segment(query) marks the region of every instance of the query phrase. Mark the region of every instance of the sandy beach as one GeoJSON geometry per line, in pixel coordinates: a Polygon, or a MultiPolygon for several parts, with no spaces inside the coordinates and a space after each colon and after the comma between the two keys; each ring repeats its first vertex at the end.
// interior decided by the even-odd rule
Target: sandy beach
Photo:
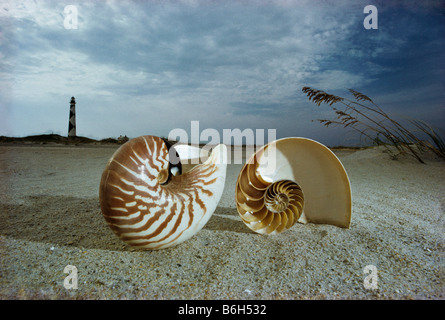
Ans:
{"type": "Polygon", "coordinates": [[[0,298],[5,299],[445,299],[445,219],[445,163],[429,154],[425,165],[405,155],[394,161],[381,147],[356,150],[334,150],[348,173],[352,188],[353,204],[351,226],[349,230],[327,225],[299,224],[279,235],[265,236],[254,233],[243,224],[237,213],[234,198],[235,182],[243,164],[228,164],[225,189],[218,207],[204,229],[189,240],[173,248],[155,251],[141,251],[130,248],[115,236],[105,223],[100,210],[98,192],[100,178],[105,165],[118,146],[76,146],[28,144],[0,146],[0,298]],[[63,271],[68,264],[78,269],[78,289],[65,289],[63,280],[69,275],[63,271]],[[374,265],[377,273],[376,289],[366,289],[364,267],[374,265]]]}

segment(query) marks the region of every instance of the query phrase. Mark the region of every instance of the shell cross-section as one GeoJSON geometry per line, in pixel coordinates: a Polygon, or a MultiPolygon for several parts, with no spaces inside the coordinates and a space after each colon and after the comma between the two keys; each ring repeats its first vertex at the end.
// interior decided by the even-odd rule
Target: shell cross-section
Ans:
{"type": "Polygon", "coordinates": [[[127,142],[116,151],[109,161],[102,175],[99,193],[102,213],[111,230],[122,240],[132,246],[149,249],[159,249],[174,246],[188,239],[201,230],[213,213],[221,197],[224,187],[226,172],[226,161],[221,161],[226,155],[226,148],[223,144],[214,148],[211,155],[204,163],[196,165],[189,171],[179,175],[172,175],[170,171],[169,152],[165,143],[161,138],[153,136],[141,136],[127,142]]]}
{"type": "Polygon", "coordinates": [[[297,222],[304,223],[329,224],[345,228],[349,228],[352,208],[351,193],[349,179],[342,164],[332,151],[325,146],[311,139],[293,137],[276,140],[259,149],[256,153],[252,155],[243,167],[238,177],[235,193],[237,210],[242,220],[249,228],[258,233],[267,234],[279,233],[288,229],[297,222]]]}

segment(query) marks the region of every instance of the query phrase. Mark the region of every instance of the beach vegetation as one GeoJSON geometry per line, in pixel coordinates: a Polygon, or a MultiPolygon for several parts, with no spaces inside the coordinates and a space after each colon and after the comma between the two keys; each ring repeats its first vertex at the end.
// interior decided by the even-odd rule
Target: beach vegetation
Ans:
{"type": "Polygon", "coordinates": [[[320,123],[327,127],[334,126],[340,126],[351,129],[359,134],[362,141],[363,137],[373,145],[384,146],[394,160],[401,154],[407,154],[412,156],[421,163],[426,163],[422,157],[428,150],[437,155],[440,159],[445,160],[445,144],[437,131],[424,121],[416,119],[405,118],[401,120],[397,120],[386,112],[370,98],[366,95],[353,89],[349,89],[349,91],[355,99],[349,99],[331,94],[306,86],[301,89],[310,100],[319,106],[323,103],[329,105],[335,113],[335,118],[331,119],[317,119],[320,123]]]}

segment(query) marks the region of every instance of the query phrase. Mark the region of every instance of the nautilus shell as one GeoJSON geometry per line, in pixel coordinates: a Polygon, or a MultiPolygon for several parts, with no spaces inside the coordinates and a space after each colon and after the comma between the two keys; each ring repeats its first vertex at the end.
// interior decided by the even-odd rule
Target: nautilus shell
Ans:
{"type": "Polygon", "coordinates": [[[161,249],[176,245],[190,238],[203,228],[215,210],[223,192],[226,174],[226,163],[227,151],[225,145],[219,145],[213,148],[212,152],[205,162],[194,166],[188,172],[182,172],[182,166],[177,160],[178,153],[171,150],[167,142],[157,136],[141,136],[125,143],[115,152],[107,164],[101,179],[99,194],[102,213],[111,230],[122,240],[132,246],[147,249],[161,249]]]}
{"type": "Polygon", "coordinates": [[[284,138],[272,142],[266,145],[253,154],[243,167],[238,177],[235,194],[238,213],[245,224],[255,232],[263,234],[274,234],[282,232],[293,226],[296,222],[305,223],[329,224],[345,228],[349,228],[352,208],[350,184],[346,171],[340,161],[331,150],[314,140],[303,138],[284,138]]]}

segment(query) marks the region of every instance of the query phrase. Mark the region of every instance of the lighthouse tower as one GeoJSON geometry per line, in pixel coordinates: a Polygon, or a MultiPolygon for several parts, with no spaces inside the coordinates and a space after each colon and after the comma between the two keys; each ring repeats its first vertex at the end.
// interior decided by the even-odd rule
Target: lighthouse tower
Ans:
{"type": "Polygon", "coordinates": [[[76,135],[76,127],[75,108],[75,103],[76,105],[75,99],[76,98],[72,97],[70,103],[69,123],[68,132],[68,137],[75,137],[76,135]]]}

